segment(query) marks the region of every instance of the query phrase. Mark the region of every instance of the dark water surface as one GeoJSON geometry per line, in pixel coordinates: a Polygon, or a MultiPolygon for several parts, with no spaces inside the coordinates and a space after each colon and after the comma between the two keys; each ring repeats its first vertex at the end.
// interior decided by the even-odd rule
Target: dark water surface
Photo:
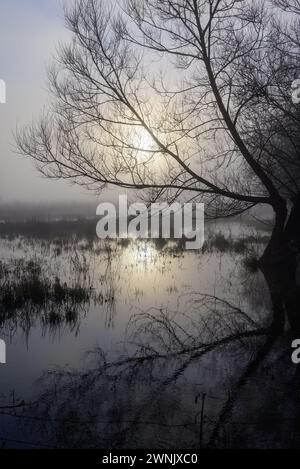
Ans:
{"type": "MultiPolygon", "coordinates": [[[[18,283],[11,289],[17,289],[15,304],[2,301],[0,312],[0,337],[7,342],[7,364],[0,367],[0,443],[5,447],[145,448],[254,447],[298,447],[300,443],[300,384],[298,367],[291,363],[291,336],[288,321],[280,333],[274,334],[268,330],[274,319],[274,308],[267,283],[261,272],[250,272],[245,261],[262,249],[258,242],[234,251],[220,246],[200,252],[186,252],[171,244],[166,246],[140,241],[125,244],[97,242],[68,243],[18,239],[9,241],[4,239],[0,241],[2,265],[8,267],[27,293],[21,300],[18,283]],[[48,301],[41,298],[41,288],[48,301]],[[31,289],[28,295],[28,277],[31,289]]],[[[9,289],[9,273],[4,271],[1,282],[2,292],[9,289]]]]}

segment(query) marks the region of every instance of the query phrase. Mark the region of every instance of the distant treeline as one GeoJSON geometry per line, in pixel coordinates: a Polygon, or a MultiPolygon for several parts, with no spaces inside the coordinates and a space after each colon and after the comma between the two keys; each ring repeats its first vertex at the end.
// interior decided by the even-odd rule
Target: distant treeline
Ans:
{"type": "Polygon", "coordinates": [[[96,199],[95,202],[82,202],[41,204],[17,203],[4,203],[0,204],[0,221],[13,222],[38,221],[51,221],[60,219],[67,220],[82,218],[88,218],[95,217],[97,204],[96,199]]]}
{"type": "Polygon", "coordinates": [[[81,218],[83,219],[65,220],[52,220],[44,221],[40,220],[14,221],[9,221],[4,223],[0,223],[0,237],[4,238],[4,237],[12,239],[21,236],[26,238],[49,239],[69,239],[73,237],[80,238],[92,239],[96,238],[96,228],[97,218],[81,218]]]}

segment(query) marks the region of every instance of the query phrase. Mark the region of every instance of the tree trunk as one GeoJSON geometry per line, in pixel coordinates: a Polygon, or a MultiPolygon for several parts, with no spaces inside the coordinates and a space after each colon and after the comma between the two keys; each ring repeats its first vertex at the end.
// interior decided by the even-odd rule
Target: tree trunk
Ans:
{"type": "Polygon", "coordinates": [[[300,193],[293,199],[293,207],[292,209],[284,231],[284,242],[293,244],[295,248],[299,248],[300,244],[300,193]]]}
{"type": "Polygon", "coordinates": [[[282,265],[290,267],[290,263],[295,263],[295,268],[296,266],[297,258],[300,253],[300,193],[293,200],[293,205],[289,217],[285,203],[274,208],[275,210],[275,225],[270,240],[260,261],[260,265],[282,265]]]}
{"type": "MultiPolygon", "coordinates": [[[[294,198],[292,209],[288,218],[286,209],[281,211],[277,210],[275,224],[271,239],[260,262],[260,267],[266,278],[270,289],[274,312],[284,309],[287,315],[291,329],[296,336],[300,334],[300,286],[297,277],[297,269],[300,256],[300,193],[294,198]]],[[[276,315],[277,319],[281,315],[276,315]]]]}
{"type": "Polygon", "coordinates": [[[260,260],[260,265],[262,266],[275,264],[279,264],[285,259],[284,252],[284,239],[285,225],[287,218],[287,211],[286,204],[282,204],[274,208],[275,212],[275,223],[270,240],[260,260]]]}

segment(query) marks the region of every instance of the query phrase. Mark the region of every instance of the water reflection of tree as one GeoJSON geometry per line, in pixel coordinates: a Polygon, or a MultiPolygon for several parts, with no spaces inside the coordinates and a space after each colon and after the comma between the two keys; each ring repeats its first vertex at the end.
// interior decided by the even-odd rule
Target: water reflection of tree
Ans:
{"type": "MultiPolygon", "coordinates": [[[[36,402],[9,418],[23,422],[18,426],[33,435],[42,433],[46,443],[56,447],[193,447],[282,447],[300,444],[296,391],[300,375],[290,361],[290,346],[294,322],[285,327],[286,317],[290,318],[294,304],[287,302],[283,292],[272,289],[270,293],[273,307],[273,317],[257,317],[223,299],[208,295],[196,295],[193,299],[196,306],[192,314],[150,309],[133,316],[129,325],[126,345],[117,358],[111,359],[101,350],[94,350],[90,357],[91,361],[84,372],[57,370],[43,377],[44,390],[36,402]]],[[[274,287],[275,278],[267,277],[269,288],[274,287]]],[[[296,282],[288,288],[297,290],[296,282]]]]}

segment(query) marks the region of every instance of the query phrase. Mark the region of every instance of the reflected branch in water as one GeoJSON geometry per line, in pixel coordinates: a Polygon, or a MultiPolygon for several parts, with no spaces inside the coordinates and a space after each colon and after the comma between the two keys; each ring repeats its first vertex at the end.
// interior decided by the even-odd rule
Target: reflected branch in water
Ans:
{"type": "MultiPolygon", "coordinates": [[[[214,297],[215,303],[224,309],[224,330],[215,324],[216,334],[212,335],[213,322],[220,322],[220,314],[214,319],[199,315],[190,318],[190,326],[187,321],[188,314],[172,314],[162,310],[149,310],[134,316],[130,322],[127,347],[133,349],[131,353],[125,351],[121,357],[113,361],[100,349],[94,351],[95,366],[82,373],[73,371],[56,371],[44,377],[45,392],[41,394],[36,404],[20,417],[30,425],[34,422],[43,422],[44,429],[51,433],[54,447],[126,447],[130,442],[134,445],[166,445],[164,438],[174,442],[174,447],[183,441],[195,448],[199,443],[199,409],[194,396],[200,394],[194,382],[200,366],[209,366],[210,357],[223,351],[235,350],[235,355],[243,356],[246,343],[259,340],[269,334],[269,329],[264,327],[249,328],[248,316],[241,311],[239,324],[240,332],[234,319],[230,325],[229,319],[234,318],[230,304],[214,297]],[[169,433],[154,432],[153,427],[169,429],[169,433]],[[182,385],[187,380],[188,385],[187,392],[183,392],[182,385]],[[141,436],[138,428],[142,425],[146,428],[141,436]],[[192,383],[186,377],[192,371],[192,383]],[[241,327],[242,317],[245,322],[241,327]]],[[[203,296],[203,302],[208,301],[208,310],[212,298],[203,296]]]]}

